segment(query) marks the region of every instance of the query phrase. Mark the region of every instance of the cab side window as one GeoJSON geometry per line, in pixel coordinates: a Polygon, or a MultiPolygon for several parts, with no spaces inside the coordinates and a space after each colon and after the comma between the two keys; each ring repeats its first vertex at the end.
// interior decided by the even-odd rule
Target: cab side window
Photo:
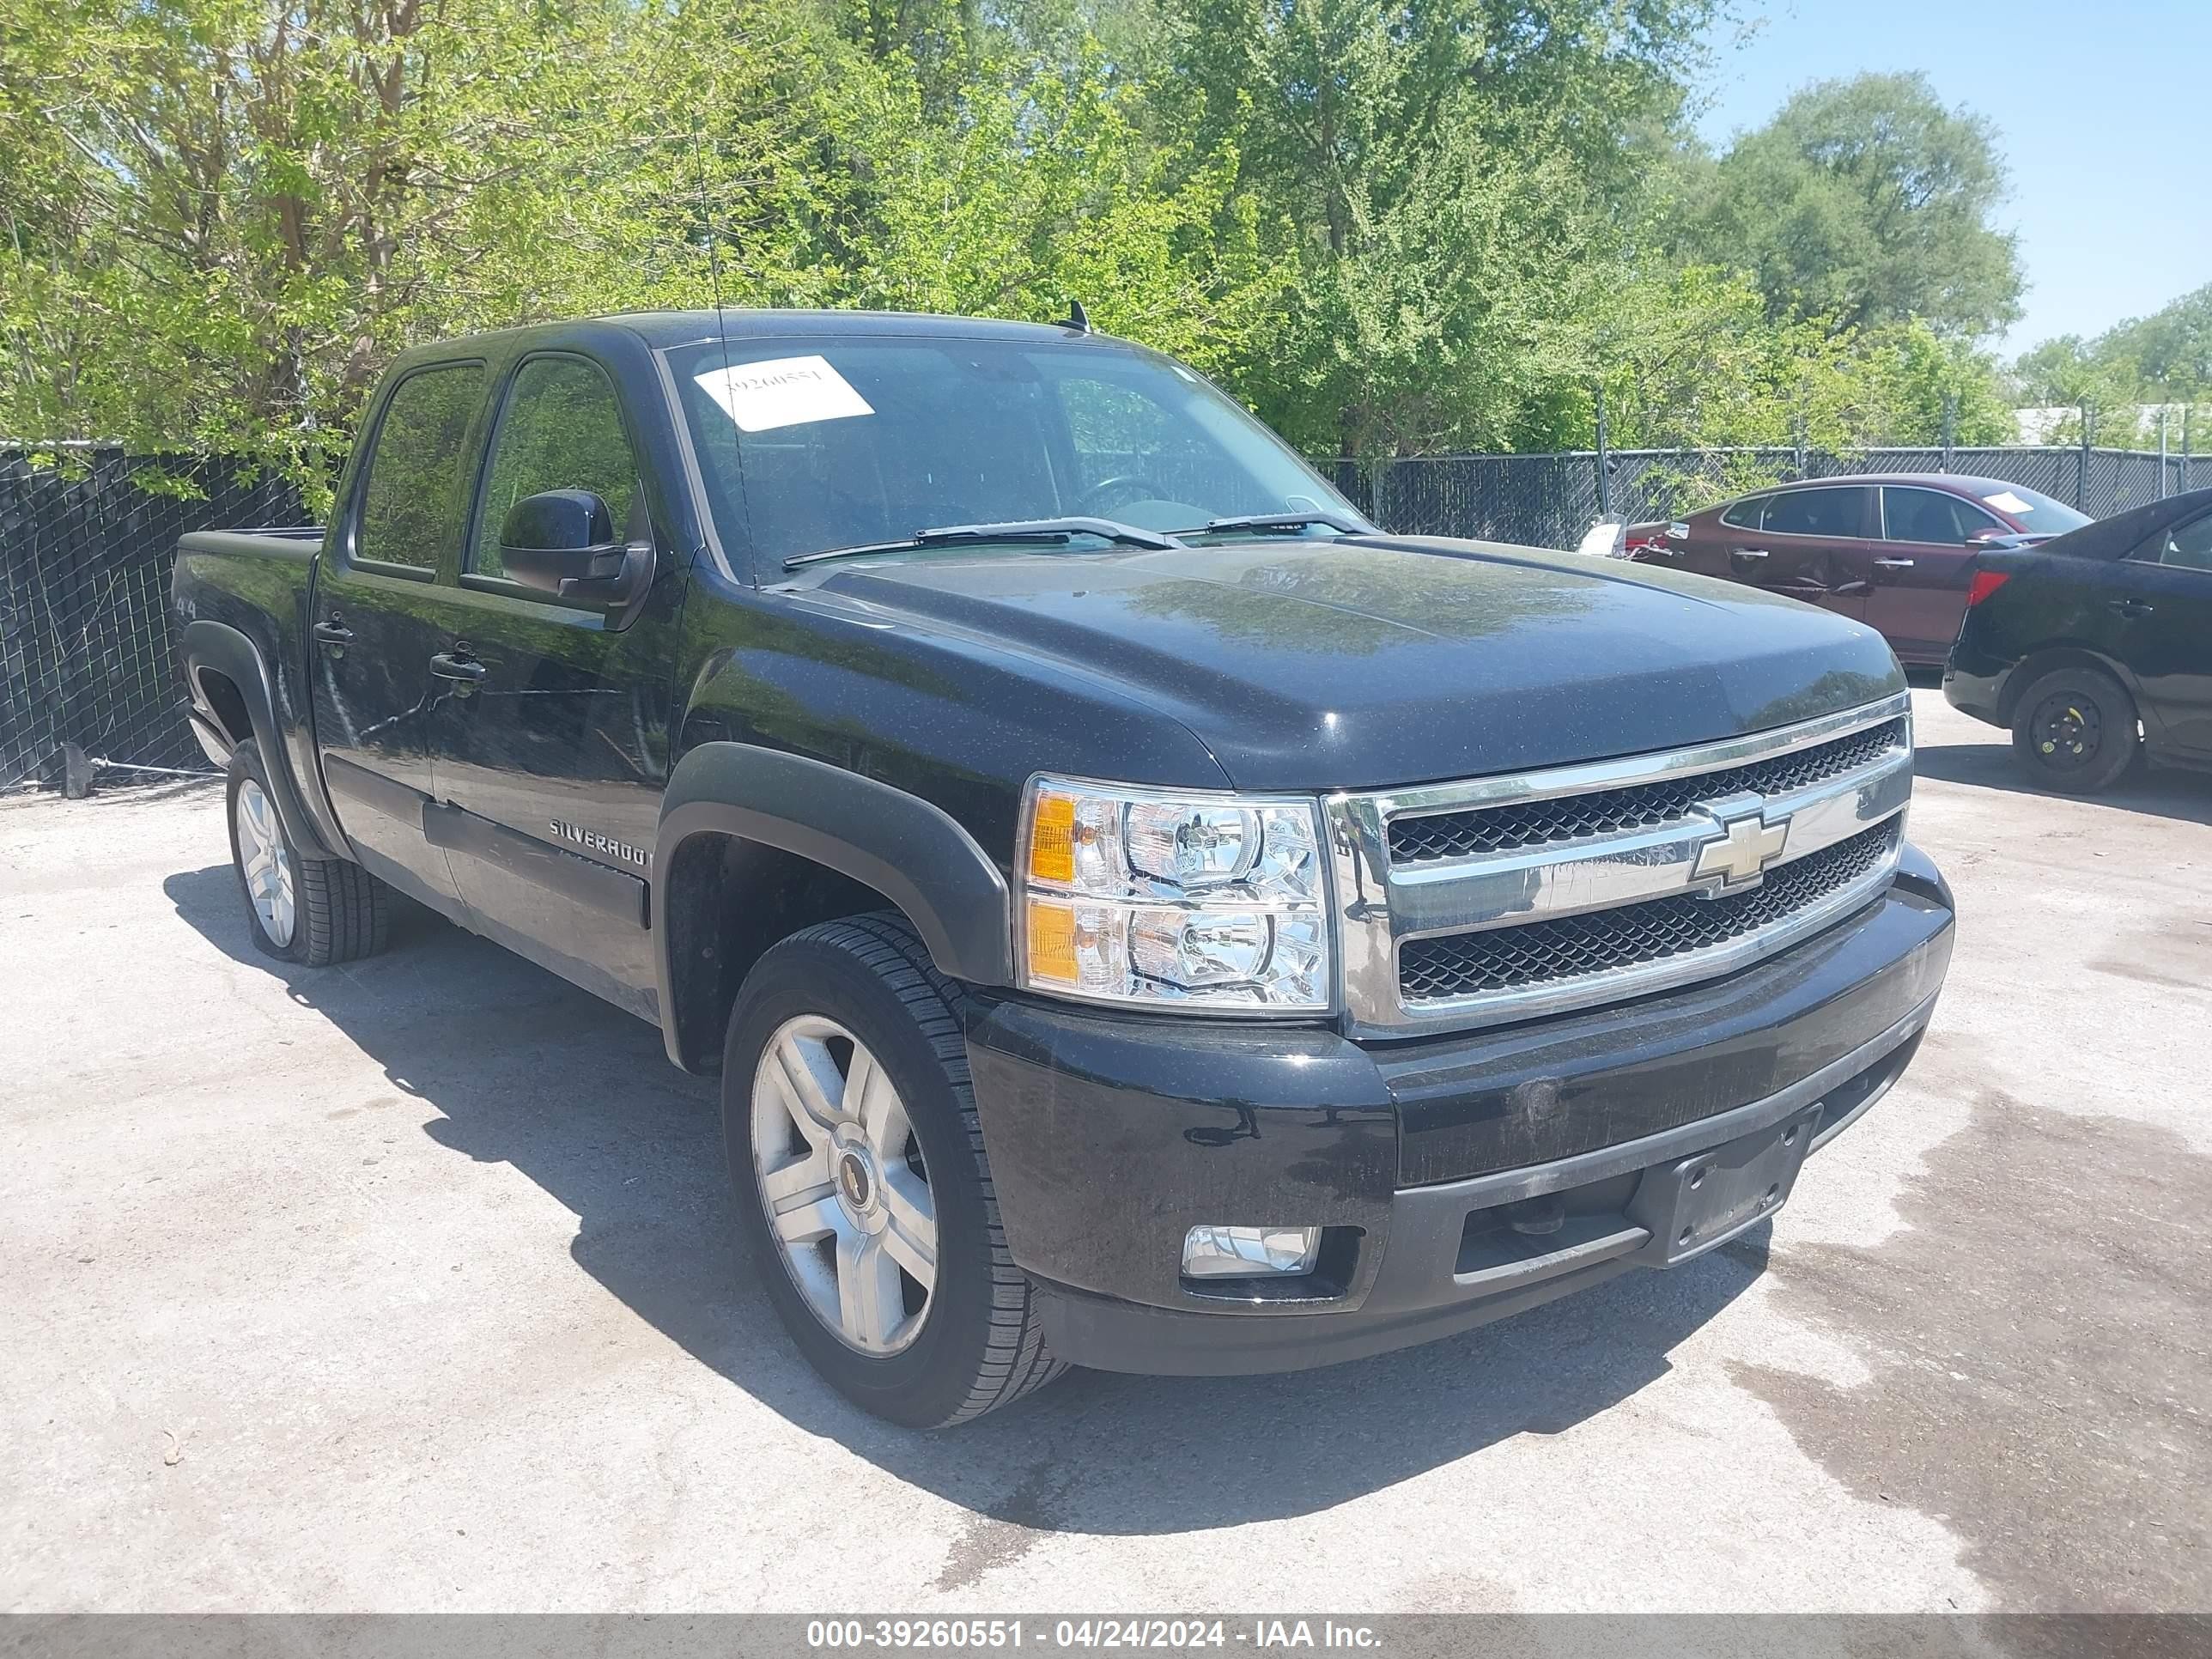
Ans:
{"type": "Polygon", "coordinates": [[[2170,530],[2157,544],[2157,562],[2169,566],[2212,572],[2212,514],[2170,530]]]}
{"type": "Polygon", "coordinates": [[[464,473],[469,428],[482,398],[484,375],[482,365],[468,364],[425,369],[410,374],[396,387],[387,401],[367,465],[352,557],[428,572],[438,568],[444,550],[458,537],[463,515],[464,473]]]}
{"type": "Polygon", "coordinates": [[[514,504],[532,495],[556,489],[586,490],[605,500],[617,533],[625,533],[640,493],[638,469],[611,384],[597,367],[576,357],[549,356],[529,360],[515,375],[501,411],[471,538],[469,569],[479,574],[503,575],[499,532],[514,504]]]}
{"type": "Polygon", "coordinates": [[[2005,527],[1980,508],[1956,496],[1934,489],[1886,487],[1883,491],[1884,539],[1925,544],[1962,545],[1969,538],[1988,532],[2003,532],[2005,527]]]}

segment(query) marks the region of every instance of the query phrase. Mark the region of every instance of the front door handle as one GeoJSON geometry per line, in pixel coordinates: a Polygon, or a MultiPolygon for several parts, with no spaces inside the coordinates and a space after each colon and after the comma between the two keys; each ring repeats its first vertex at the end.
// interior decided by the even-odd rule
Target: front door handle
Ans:
{"type": "Polygon", "coordinates": [[[330,620],[314,624],[311,631],[315,640],[329,647],[332,657],[342,657],[345,647],[352,642],[356,637],[354,632],[334,615],[330,620]]]}
{"type": "Polygon", "coordinates": [[[432,676],[454,683],[456,696],[468,696],[485,677],[488,672],[485,665],[473,659],[447,653],[434,654],[428,662],[432,676]]]}
{"type": "Polygon", "coordinates": [[[1763,560],[1771,556],[1767,550],[1741,548],[1731,550],[1731,556],[1737,558],[1759,560],[1763,560]]]}
{"type": "Polygon", "coordinates": [[[1906,570],[1915,568],[1915,560],[1909,558],[1876,558],[1872,562],[1875,568],[1887,570],[1906,570]]]}
{"type": "Polygon", "coordinates": [[[2131,597],[2108,601],[2108,608],[2114,613],[2124,618],[2135,619],[2152,615],[2155,607],[2149,603],[2131,597]]]}

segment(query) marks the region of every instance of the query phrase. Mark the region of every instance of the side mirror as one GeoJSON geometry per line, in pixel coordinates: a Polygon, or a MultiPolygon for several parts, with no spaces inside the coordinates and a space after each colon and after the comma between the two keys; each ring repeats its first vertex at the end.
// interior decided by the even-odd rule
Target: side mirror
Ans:
{"type": "Polygon", "coordinates": [[[2010,544],[2013,533],[1984,530],[1968,536],[1964,544],[1969,549],[1978,551],[2010,544]]]}
{"type": "Polygon", "coordinates": [[[515,502],[504,519],[499,539],[505,575],[514,581],[580,605],[617,605],[633,599],[653,569],[650,538],[618,538],[607,503],[595,493],[579,489],[560,489],[538,493],[515,502]]]}

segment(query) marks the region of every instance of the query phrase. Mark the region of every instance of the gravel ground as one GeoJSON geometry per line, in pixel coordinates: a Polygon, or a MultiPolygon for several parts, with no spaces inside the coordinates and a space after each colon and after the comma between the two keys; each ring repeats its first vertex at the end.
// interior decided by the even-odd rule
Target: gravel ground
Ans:
{"type": "Polygon", "coordinates": [[[0,1350],[0,1606],[16,1610],[732,1609],[1060,1612],[1082,1608],[1339,1611],[2203,1609],[2212,1605],[2212,780],[2155,774],[2097,803],[2042,797],[2019,787],[2001,738],[1921,691],[1916,834],[1955,882],[1963,915],[1950,987],[1915,1069],[1884,1103],[1812,1164],[1771,1231],[1668,1274],[1639,1273],[1462,1339],[1313,1374],[1229,1382],[1073,1375],[1033,1402],[957,1432],[920,1437],[874,1423],[818,1389],[732,1261],[713,1097],[666,1066],[656,1032],[483,942],[417,916],[388,956],[345,969],[286,971],[251,952],[228,863],[219,793],[204,785],[0,802],[0,1244],[9,1339],[0,1350]]]}

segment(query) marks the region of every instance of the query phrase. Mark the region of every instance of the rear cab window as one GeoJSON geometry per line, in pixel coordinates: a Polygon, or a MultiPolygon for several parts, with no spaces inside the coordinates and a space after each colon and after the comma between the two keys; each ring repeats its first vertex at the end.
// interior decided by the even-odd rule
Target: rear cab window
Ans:
{"type": "Polygon", "coordinates": [[[464,495],[471,453],[467,441],[483,395],[484,368],[480,362],[427,367],[407,374],[389,395],[367,457],[349,562],[423,577],[438,571],[447,550],[458,543],[464,515],[464,495]]]}

